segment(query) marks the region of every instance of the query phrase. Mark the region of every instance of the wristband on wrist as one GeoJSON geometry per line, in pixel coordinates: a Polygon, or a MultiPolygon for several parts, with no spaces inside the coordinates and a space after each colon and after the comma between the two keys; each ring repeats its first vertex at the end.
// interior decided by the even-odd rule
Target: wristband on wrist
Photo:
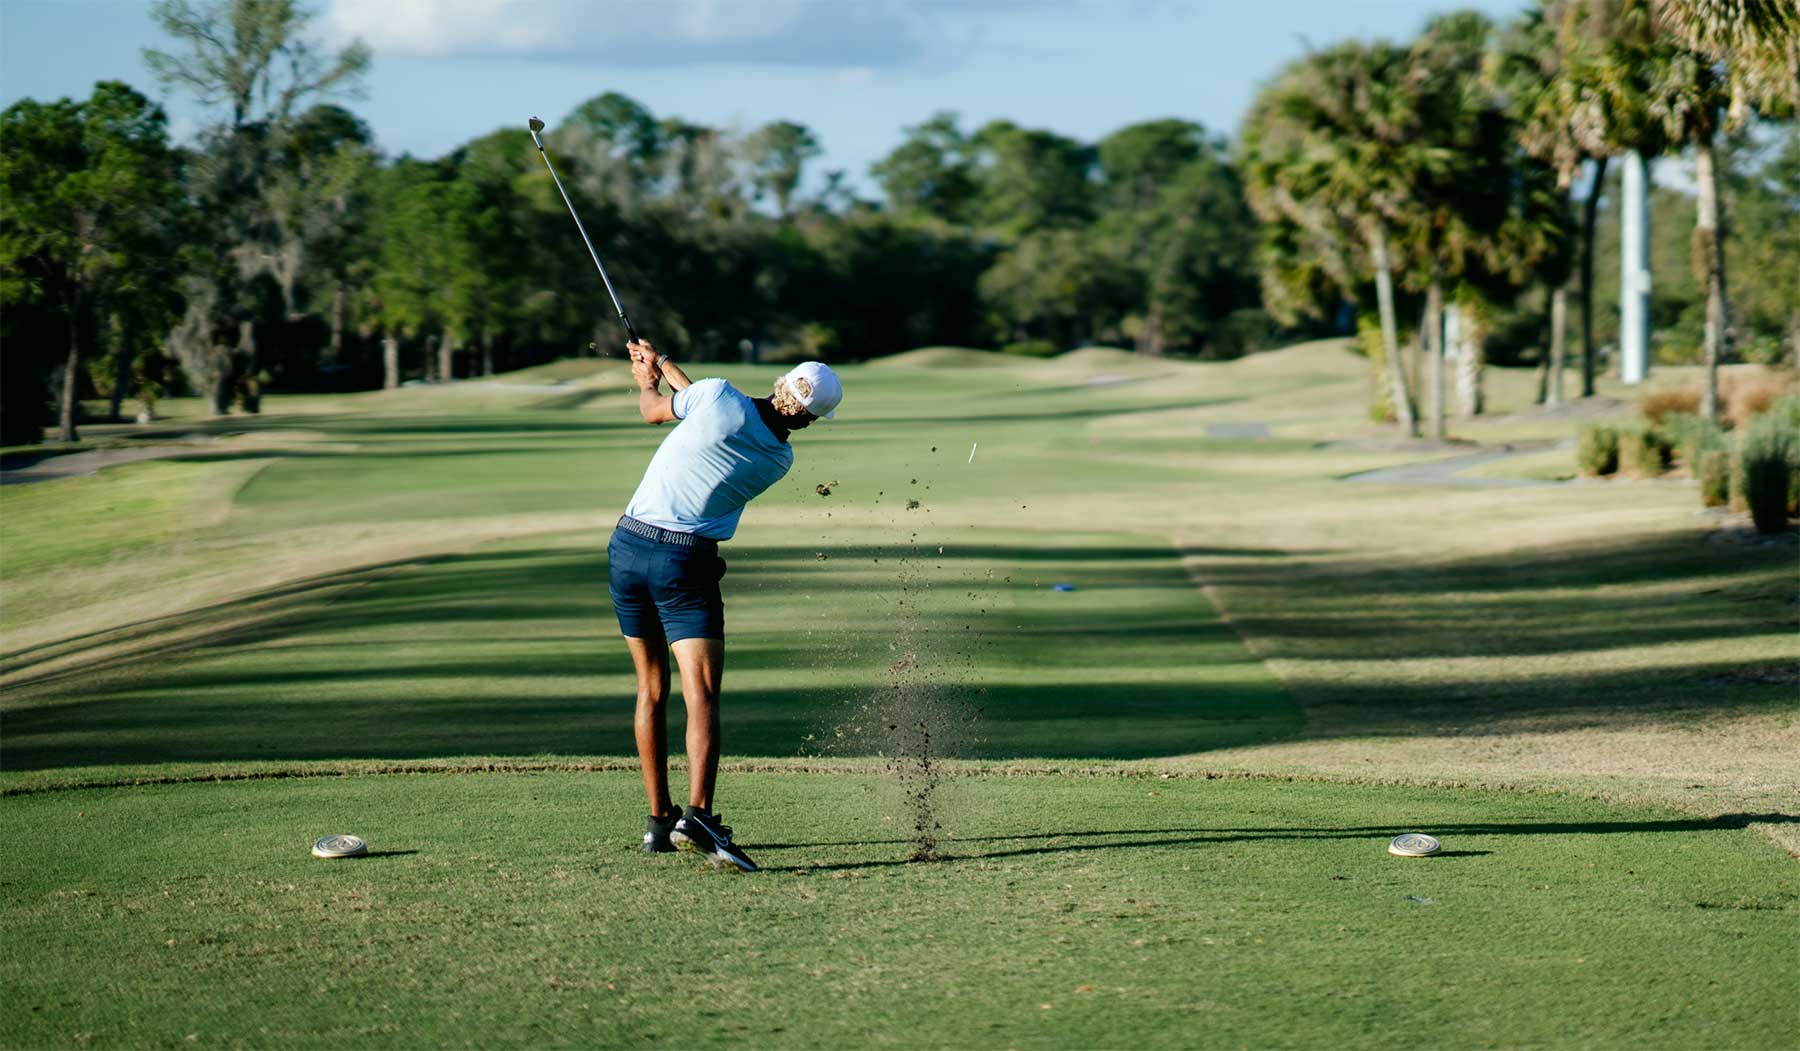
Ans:
{"type": "Polygon", "coordinates": [[[659,353],[656,359],[656,364],[659,368],[669,360],[669,356],[664,353],[659,353]]]}

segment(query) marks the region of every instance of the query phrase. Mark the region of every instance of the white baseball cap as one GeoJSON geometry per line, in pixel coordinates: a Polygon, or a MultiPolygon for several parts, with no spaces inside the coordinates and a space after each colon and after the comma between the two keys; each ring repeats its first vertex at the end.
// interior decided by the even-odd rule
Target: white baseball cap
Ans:
{"type": "Polygon", "coordinates": [[[830,367],[818,361],[808,361],[798,365],[783,376],[782,381],[804,408],[815,416],[834,418],[836,408],[842,400],[843,392],[840,380],[830,367]]]}

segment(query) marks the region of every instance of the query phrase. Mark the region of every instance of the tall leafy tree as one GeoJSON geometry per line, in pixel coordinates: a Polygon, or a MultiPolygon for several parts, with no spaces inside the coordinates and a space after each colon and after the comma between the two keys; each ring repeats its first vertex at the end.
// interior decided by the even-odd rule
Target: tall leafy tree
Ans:
{"type": "Polygon", "coordinates": [[[1492,26],[1480,14],[1462,12],[1434,19],[1409,49],[1412,78],[1419,86],[1412,103],[1416,120],[1415,145],[1437,151],[1440,162],[1422,168],[1412,188],[1412,203],[1397,230],[1407,258],[1407,283],[1426,292],[1422,326],[1428,429],[1433,438],[1445,437],[1445,348],[1443,344],[1444,285],[1462,279],[1473,257],[1487,249],[1505,214],[1505,191],[1513,175],[1507,157],[1508,130],[1496,102],[1477,78],[1492,26]]]}
{"type": "Polygon", "coordinates": [[[1018,238],[1037,230],[1074,227],[1089,222],[1093,214],[1091,174],[1094,154],[1089,146],[1047,130],[1022,128],[1009,121],[995,120],[980,128],[971,139],[977,192],[974,215],[978,224],[1007,238],[1018,238]]]}
{"type": "Polygon", "coordinates": [[[805,165],[822,154],[822,148],[813,133],[803,125],[784,120],[768,123],[750,135],[745,144],[745,157],[750,166],[750,182],[759,198],[766,194],[774,198],[778,215],[784,219],[791,215],[791,204],[804,173],[805,165]]]}
{"type": "Polygon", "coordinates": [[[746,210],[737,177],[737,144],[721,130],[675,118],[668,118],[659,122],[665,196],[689,217],[735,220],[746,210]]]}
{"type": "Polygon", "coordinates": [[[1115,258],[1092,251],[1083,232],[1073,229],[1048,229],[1032,232],[1004,252],[980,278],[979,286],[993,332],[1004,341],[1046,339],[1063,350],[1091,337],[1130,300],[1130,275],[1115,258]]]}
{"type": "Polygon", "coordinates": [[[1209,140],[1204,128],[1193,122],[1174,119],[1162,119],[1127,126],[1102,138],[1095,148],[1102,207],[1119,212],[1146,211],[1154,207],[1163,190],[1186,166],[1207,154],[1217,154],[1221,145],[1209,140]]]}
{"type": "MultiPolygon", "coordinates": [[[[311,312],[328,311],[329,340],[322,361],[335,367],[343,356],[349,316],[349,285],[358,268],[368,216],[368,185],[379,162],[371,132],[359,118],[337,106],[322,103],[303,113],[284,142],[285,157],[272,183],[269,198],[285,258],[299,258],[298,278],[311,288],[311,312]]],[[[290,284],[283,284],[284,302],[291,318],[298,314],[301,305],[290,284]]]]}
{"type": "Polygon", "coordinates": [[[970,220],[978,190],[969,138],[958,128],[956,114],[941,111],[920,124],[905,129],[903,142],[870,168],[871,175],[884,192],[890,210],[899,215],[923,215],[956,225],[970,220]]]}
{"type": "MultiPolygon", "coordinates": [[[[1503,31],[1484,64],[1484,74],[1513,121],[1514,135],[1523,151],[1555,172],[1558,188],[1567,193],[1583,164],[1591,160],[1603,165],[1606,154],[1594,154],[1585,134],[1580,83],[1571,70],[1575,60],[1565,52],[1541,5],[1533,7],[1503,31]]],[[[1549,344],[1545,369],[1544,402],[1552,406],[1563,403],[1568,285],[1572,269],[1569,252],[1548,255],[1542,277],[1549,289],[1549,344]]],[[[1592,311],[1592,265],[1585,267],[1584,311],[1592,311]]],[[[1587,360],[1591,360],[1592,323],[1585,324],[1587,360]]],[[[1583,250],[1591,255],[1593,227],[1589,224],[1583,250]]],[[[1598,192],[1590,194],[1588,215],[1598,204],[1598,192]]],[[[1591,365],[1583,371],[1591,388],[1591,365]]]]}
{"type": "Polygon", "coordinates": [[[1089,238],[1094,250],[1110,253],[1134,276],[1137,286],[1122,326],[1141,352],[1158,354],[1171,347],[1220,356],[1235,354],[1240,348],[1217,340],[1224,318],[1255,300],[1250,254],[1255,237],[1255,220],[1244,203],[1242,187],[1221,140],[1209,137],[1200,125],[1178,120],[1158,120],[1123,128],[1098,142],[1100,216],[1089,238]]]}
{"type": "Polygon", "coordinates": [[[1623,0],[1623,15],[1653,37],[1675,39],[1677,47],[1659,50],[1649,72],[1652,110],[1672,142],[1693,148],[1698,209],[1692,247],[1693,268],[1707,291],[1703,349],[1704,378],[1701,412],[1708,419],[1717,419],[1719,405],[1717,375],[1728,324],[1726,267],[1720,205],[1717,139],[1722,131],[1743,125],[1754,112],[1785,118],[1800,108],[1800,10],[1789,0],[1623,0]]]}
{"type": "Polygon", "coordinates": [[[655,190],[666,148],[664,129],[646,107],[628,96],[610,91],[581,102],[550,135],[557,155],[564,163],[576,165],[576,184],[590,195],[612,201],[622,206],[633,206],[655,190]]]}
{"type": "Polygon", "coordinates": [[[1743,328],[1769,334],[1769,345],[1760,358],[1771,363],[1782,356],[1773,350],[1784,338],[1787,358],[1792,367],[1800,368],[1800,128],[1791,124],[1783,130],[1761,162],[1751,170],[1731,172],[1723,182],[1734,219],[1732,244],[1742,261],[1736,268],[1741,277],[1732,284],[1732,307],[1743,328]]]}
{"type": "MultiPolygon", "coordinates": [[[[1261,219],[1294,227],[1280,247],[1308,252],[1313,275],[1330,275],[1344,292],[1351,291],[1350,268],[1373,277],[1393,410],[1410,435],[1418,432],[1417,413],[1399,352],[1394,293],[1396,258],[1395,233],[1418,222],[1417,185],[1437,179],[1453,160],[1448,150],[1424,136],[1426,113],[1421,107],[1421,88],[1408,51],[1387,43],[1348,43],[1309,55],[1289,65],[1256,99],[1246,119],[1240,150],[1249,201],[1261,219]]],[[[1265,255],[1265,288],[1271,283],[1265,255]]],[[[1293,287],[1291,276],[1274,279],[1293,287]]]]}
{"type": "MultiPolygon", "coordinates": [[[[398,386],[402,364],[400,356],[406,342],[415,340],[425,347],[425,336],[441,333],[452,299],[445,294],[461,261],[458,231],[447,219],[454,215],[458,199],[443,171],[433,164],[405,159],[384,170],[377,192],[379,254],[363,307],[364,315],[384,340],[384,387],[398,386]]],[[[422,365],[427,374],[439,365],[427,358],[422,365]]]]}
{"type": "Polygon", "coordinates": [[[314,326],[293,326],[305,315],[324,315],[330,340],[324,348],[305,348],[296,368],[307,370],[322,364],[336,367],[343,353],[348,314],[348,287],[366,214],[367,183],[378,161],[367,125],[339,106],[319,104],[300,116],[282,133],[278,160],[268,179],[265,197],[272,223],[271,250],[262,266],[277,283],[282,296],[283,322],[301,332],[310,332],[314,326]]]}
{"type": "MultiPolygon", "coordinates": [[[[1488,78],[1504,99],[1525,152],[1555,169],[1564,188],[1574,186],[1577,172],[1585,165],[1590,170],[1582,205],[1578,277],[1583,397],[1593,395],[1598,356],[1594,311],[1596,225],[1609,159],[1631,151],[1651,157],[1665,150],[1665,135],[1652,114],[1647,73],[1666,44],[1646,35],[1622,11],[1619,0],[1542,0],[1507,30],[1487,64],[1488,78]]],[[[1559,390],[1560,372],[1550,378],[1552,394],[1559,390]]]]}
{"type": "MultiPolygon", "coordinates": [[[[269,322],[268,297],[257,291],[256,275],[268,275],[283,292],[273,321],[295,313],[295,287],[305,256],[299,224],[282,222],[295,213],[294,198],[319,195],[295,191],[290,164],[300,154],[287,147],[303,107],[312,101],[356,90],[369,62],[369,49],[358,41],[334,52],[320,48],[309,35],[315,12],[295,0],[155,0],[151,16],[176,45],[171,50],[145,49],[144,59],[160,81],[228,114],[206,132],[193,187],[209,220],[205,230],[214,244],[184,282],[191,288],[211,287],[180,327],[187,358],[203,376],[236,372],[247,409],[256,410],[260,395],[256,329],[269,322]],[[226,333],[208,331],[208,325],[226,319],[238,332],[234,343],[226,333]]],[[[208,378],[215,413],[226,410],[208,378]]]]}
{"type": "Polygon", "coordinates": [[[1415,207],[1401,231],[1408,261],[1407,283],[1425,292],[1424,325],[1431,434],[1443,438],[1447,405],[1445,364],[1453,362],[1462,415],[1475,415],[1481,409],[1487,320],[1495,308],[1510,302],[1539,269],[1560,257],[1567,229],[1555,196],[1553,173],[1518,150],[1514,125],[1481,68],[1493,42],[1494,26],[1478,13],[1460,12],[1433,19],[1410,48],[1418,83],[1419,143],[1442,150],[1445,162],[1422,173],[1413,188],[1415,207]],[[1444,346],[1446,298],[1455,307],[1459,338],[1453,346],[1444,346]]]}
{"type": "MultiPolygon", "coordinates": [[[[461,233],[469,242],[471,251],[459,257],[464,263],[454,276],[451,290],[461,327],[456,338],[468,340],[479,353],[479,370],[484,376],[494,373],[496,348],[515,338],[526,316],[526,303],[534,288],[533,275],[543,272],[544,245],[554,241],[568,246],[567,216],[534,208],[525,189],[547,182],[529,139],[511,127],[478,138],[451,154],[463,212],[459,219],[461,233]]],[[[552,203],[539,195],[540,206],[552,203]]]]}
{"type": "Polygon", "coordinates": [[[983,310],[977,294],[978,279],[994,263],[995,244],[940,224],[870,212],[851,212],[835,222],[805,225],[798,230],[806,251],[791,256],[795,278],[784,283],[778,306],[797,326],[816,325],[832,338],[827,350],[833,357],[854,360],[928,345],[968,343],[983,336],[983,310]]]}
{"type": "Polygon", "coordinates": [[[136,292],[135,260],[169,250],[162,240],[179,199],[174,158],[167,146],[164,111],[124,84],[108,80],[97,85],[92,96],[80,104],[67,99],[46,104],[24,99],[0,114],[0,134],[7,146],[0,154],[0,270],[6,307],[37,300],[51,306],[66,324],[66,353],[61,373],[58,425],[60,441],[77,440],[77,404],[84,357],[91,345],[96,324],[111,299],[114,310],[136,292]]]}
{"type": "Polygon", "coordinates": [[[145,49],[144,61],[163,84],[187,90],[205,104],[226,106],[230,112],[229,128],[238,129],[254,123],[286,120],[309,98],[353,87],[369,63],[369,49],[359,41],[334,54],[321,51],[305,34],[315,14],[296,0],[155,0],[151,17],[179,44],[178,50],[145,49]]]}

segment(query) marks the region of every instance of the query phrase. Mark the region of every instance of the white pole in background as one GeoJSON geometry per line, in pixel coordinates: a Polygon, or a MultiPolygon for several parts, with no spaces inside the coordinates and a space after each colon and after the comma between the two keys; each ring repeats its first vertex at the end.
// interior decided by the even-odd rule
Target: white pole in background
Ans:
{"type": "Polygon", "coordinates": [[[1649,252],[1649,220],[1648,181],[1644,159],[1635,151],[1623,157],[1621,224],[1620,342],[1620,373],[1622,381],[1628,384],[1643,383],[1649,372],[1649,298],[1651,283],[1649,252]]]}

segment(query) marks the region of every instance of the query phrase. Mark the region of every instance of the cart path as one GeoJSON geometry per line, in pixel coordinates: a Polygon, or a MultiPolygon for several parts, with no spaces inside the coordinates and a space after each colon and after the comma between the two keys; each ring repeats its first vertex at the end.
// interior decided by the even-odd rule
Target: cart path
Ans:
{"type": "Polygon", "coordinates": [[[0,471],[0,485],[22,484],[95,474],[104,468],[120,464],[199,454],[211,451],[191,445],[150,446],[128,449],[102,449],[48,456],[24,467],[0,471]]]}
{"type": "Polygon", "coordinates": [[[1239,439],[1264,440],[1272,437],[1271,429],[1266,423],[1256,422],[1223,422],[1207,424],[1207,437],[1222,439],[1239,439]]]}
{"type": "Polygon", "coordinates": [[[1435,460],[1375,469],[1345,476],[1342,481],[1359,483],[1433,485],[1461,488],[1511,488],[1562,485],[1566,482],[1534,479],[1462,476],[1461,472],[1473,467],[1568,446],[1573,444],[1565,441],[1554,443],[1521,443],[1435,460]]]}

